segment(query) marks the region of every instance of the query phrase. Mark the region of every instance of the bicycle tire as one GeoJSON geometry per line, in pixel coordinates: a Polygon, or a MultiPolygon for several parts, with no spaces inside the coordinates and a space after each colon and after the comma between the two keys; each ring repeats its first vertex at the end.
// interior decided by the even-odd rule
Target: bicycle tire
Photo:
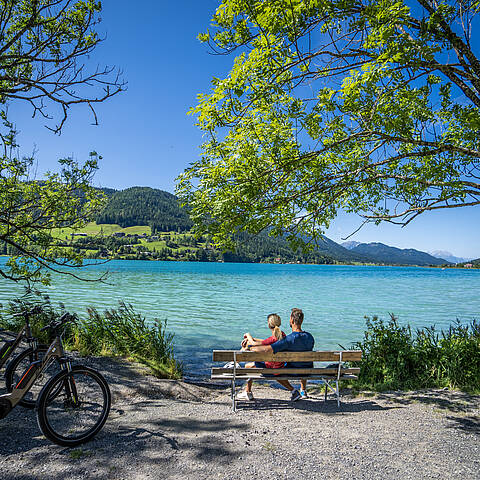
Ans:
{"type": "MultiPolygon", "coordinates": [[[[5,371],[5,383],[8,392],[11,392],[26,371],[30,364],[41,359],[48,349],[48,345],[41,344],[35,349],[31,347],[21,352],[17,355],[9,362],[5,371]]],[[[37,380],[26,395],[18,404],[28,409],[34,409],[41,389],[48,381],[48,377],[45,372],[44,374],[47,378],[45,382],[42,383],[37,380]]],[[[54,376],[60,368],[57,362],[51,364],[58,366],[58,369],[51,371],[50,377],[54,376]]]]}
{"type": "Polygon", "coordinates": [[[111,394],[107,383],[103,376],[95,370],[82,365],[76,365],[69,371],[65,370],[57,374],[46,383],[39,395],[36,406],[37,420],[40,429],[47,438],[60,446],[73,447],[89,441],[100,431],[107,420],[111,404],[111,394]],[[79,422],[78,426],[72,425],[76,418],[80,418],[82,405],[86,413],[86,418],[79,422]],[[87,428],[81,428],[89,420],[92,425],[87,428]],[[93,406],[95,418],[92,417],[93,406]],[[93,394],[92,400],[88,395],[93,394]],[[90,414],[86,411],[90,409],[90,414]]]}

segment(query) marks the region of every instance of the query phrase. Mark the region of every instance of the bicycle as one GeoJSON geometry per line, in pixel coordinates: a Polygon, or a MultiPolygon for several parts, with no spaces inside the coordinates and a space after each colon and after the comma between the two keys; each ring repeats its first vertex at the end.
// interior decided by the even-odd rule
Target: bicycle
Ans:
{"type": "MultiPolygon", "coordinates": [[[[24,339],[29,344],[31,349],[35,349],[38,345],[37,339],[32,336],[29,318],[34,315],[41,313],[43,309],[39,306],[32,307],[32,309],[11,315],[15,317],[23,316],[26,320],[24,325],[13,340],[6,340],[0,349],[0,370],[4,366],[12,354],[24,339]]],[[[15,336],[15,335],[1,328],[0,332],[6,333],[11,336],[15,336]]]]}
{"type": "MultiPolygon", "coordinates": [[[[4,374],[7,391],[11,392],[21,377],[19,373],[24,372],[26,367],[42,358],[48,349],[48,345],[38,343],[38,341],[32,334],[30,323],[30,318],[43,312],[43,308],[38,305],[30,309],[12,315],[15,317],[23,316],[25,320],[25,324],[16,336],[5,330],[0,331],[15,338],[11,340],[6,340],[0,349],[0,370],[6,363],[7,365],[4,374]],[[18,347],[24,340],[29,346],[17,355],[13,356],[18,347]],[[7,364],[7,362],[12,356],[12,360],[7,364]]],[[[52,364],[49,369],[43,373],[44,381],[37,381],[28,394],[18,403],[22,406],[29,409],[35,409],[36,399],[41,388],[48,378],[52,376],[59,371],[58,365],[52,364]]]]}
{"type": "Polygon", "coordinates": [[[65,313],[59,320],[46,326],[42,330],[50,329],[55,336],[42,359],[32,362],[11,392],[0,396],[0,419],[5,418],[29,391],[36,381],[48,367],[51,363],[57,361],[62,370],[48,380],[39,393],[35,409],[39,427],[43,434],[54,443],[62,446],[73,447],[88,441],[99,432],[107,420],[111,404],[111,394],[107,383],[101,374],[94,369],[81,365],[72,365],[70,360],[66,358],[61,337],[66,323],[75,319],[72,315],[65,313]]]}

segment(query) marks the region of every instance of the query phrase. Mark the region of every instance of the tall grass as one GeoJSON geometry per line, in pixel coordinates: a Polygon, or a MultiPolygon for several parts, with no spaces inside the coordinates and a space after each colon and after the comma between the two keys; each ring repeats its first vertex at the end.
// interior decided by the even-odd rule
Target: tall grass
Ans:
{"type": "Polygon", "coordinates": [[[366,329],[362,340],[354,343],[353,348],[363,350],[363,360],[357,365],[361,367],[358,387],[380,391],[446,387],[478,392],[480,388],[480,323],[474,320],[466,326],[457,321],[446,330],[438,330],[433,326],[412,330],[409,325],[401,326],[396,318],[392,313],[386,322],[377,317],[366,317],[366,329]]]}
{"type": "MultiPolygon", "coordinates": [[[[182,374],[182,365],[174,358],[173,343],[173,334],[166,332],[166,320],[160,320],[156,319],[149,321],[142,315],[136,312],[132,306],[120,301],[119,307],[101,312],[92,307],[88,308],[86,317],[79,318],[77,322],[67,324],[63,338],[66,349],[75,350],[84,355],[120,356],[135,360],[148,366],[155,375],[166,378],[180,378],[182,374]]],[[[0,328],[5,328],[17,332],[22,326],[24,321],[22,317],[12,317],[12,313],[16,313],[30,309],[36,304],[42,303],[43,312],[35,317],[31,323],[33,334],[44,343],[49,343],[48,333],[40,331],[42,327],[61,316],[65,309],[61,303],[57,310],[51,303],[47,296],[40,297],[36,294],[29,293],[20,299],[12,300],[0,314],[0,328]]]]}
{"type": "Polygon", "coordinates": [[[173,334],[166,332],[166,321],[155,319],[151,322],[147,322],[146,318],[135,311],[131,305],[120,302],[118,309],[107,310],[102,313],[92,307],[87,309],[87,318],[78,322],[68,342],[71,347],[85,355],[117,355],[131,358],[149,366],[156,375],[169,378],[179,378],[182,374],[181,364],[174,359],[173,344],[173,334]]]}

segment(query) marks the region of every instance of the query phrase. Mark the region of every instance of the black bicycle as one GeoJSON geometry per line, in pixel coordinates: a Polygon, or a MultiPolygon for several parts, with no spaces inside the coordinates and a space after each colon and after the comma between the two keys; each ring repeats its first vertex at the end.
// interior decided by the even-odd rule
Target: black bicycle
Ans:
{"type": "Polygon", "coordinates": [[[46,382],[39,393],[35,408],[39,427],[44,435],[53,442],[62,446],[72,447],[87,442],[100,431],[107,420],[111,404],[111,394],[107,383],[101,374],[95,370],[82,365],[72,365],[70,360],[65,356],[61,337],[66,324],[76,318],[66,312],[59,320],[48,325],[42,330],[49,330],[53,333],[54,339],[41,359],[34,361],[22,372],[22,376],[10,393],[0,396],[0,419],[6,417],[10,412],[26,395],[35,383],[54,361],[59,363],[61,370],[46,382]]]}

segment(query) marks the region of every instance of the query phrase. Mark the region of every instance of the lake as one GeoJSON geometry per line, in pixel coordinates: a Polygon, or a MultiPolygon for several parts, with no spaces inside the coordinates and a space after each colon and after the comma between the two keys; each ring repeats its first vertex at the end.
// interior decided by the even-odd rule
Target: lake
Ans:
{"type": "MultiPolygon", "coordinates": [[[[365,325],[364,316],[378,315],[386,320],[390,311],[398,316],[401,323],[409,323],[415,327],[434,325],[445,329],[456,319],[465,322],[480,318],[480,270],[402,267],[254,264],[135,261],[118,260],[102,265],[89,266],[83,275],[93,279],[106,269],[110,271],[108,284],[82,282],[63,275],[53,275],[52,286],[41,288],[49,294],[54,303],[63,302],[68,310],[84,315],[86,306],[93,306],[100,310],[117,306],[119,301],[130,303],[149,319],[158,318],[167,319],[168,331],[175,333],[175,348],[178,358],[184,362],[187,375],[197,371],[206,375],[210,366],[211,350],[237,347],[245,331],[264,339],[270,332],[266,326],[266,314],[277,313],[281,316],[283,329],[289,333],[288,317],[292,307],[302,308],[305,314],[304,329],[314,334],[317,349],[338,348],[339,343],[347,348],[352,341],[362,338],[365,325]]],[[[23,294],[23,287],[0,279],[0,303],[23,294]]]]}

